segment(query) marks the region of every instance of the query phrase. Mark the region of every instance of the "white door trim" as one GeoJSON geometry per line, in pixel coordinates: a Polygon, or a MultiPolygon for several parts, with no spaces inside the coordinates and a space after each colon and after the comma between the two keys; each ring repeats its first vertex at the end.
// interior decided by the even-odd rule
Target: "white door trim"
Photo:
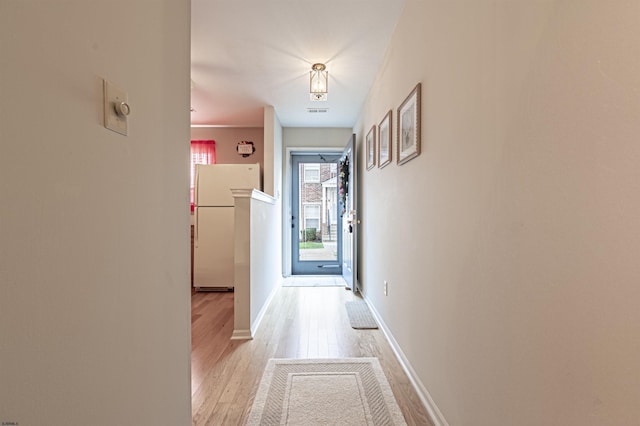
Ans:
{"type": "Polygon", "coordinates": [[[291,258],[292,254],[291,239],[291,195],[292,164],[291,159],[292,153],[308,153],[306,154],[329,152],[342,152],[345,146],[338,146],[334,147],[286,147],[285,152],[283,178],[283,207],[282,220],[283,242],[282,247],[283,277],[291,276],[292,271],[291,258]]]}

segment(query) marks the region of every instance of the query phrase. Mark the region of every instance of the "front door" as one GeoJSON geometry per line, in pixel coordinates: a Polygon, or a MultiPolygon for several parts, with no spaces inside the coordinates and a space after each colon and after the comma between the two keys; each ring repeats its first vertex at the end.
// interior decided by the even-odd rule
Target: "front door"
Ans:
{"type": "Polygon", "coordinates": [[[342,271],[341,263],[342,253],[342,235],[341,231],[342,221],[339,214],[338,179],[338,161],[340,157],[340,153],[305,154],[292,154],[292,275],[340,275],[342,271]]]}
{"type": "Polygon", "coordinates": [[[357,161],[355,135],[354,133],[347,144],[339,161],[338,167],[340,203],[340,213],[342,221],[342,274],[348,288],[354,291],[359,291],[357,279],[357,236],[358,226],[360,222],[357,215],[357,190],[356,167],[357,161]]]}

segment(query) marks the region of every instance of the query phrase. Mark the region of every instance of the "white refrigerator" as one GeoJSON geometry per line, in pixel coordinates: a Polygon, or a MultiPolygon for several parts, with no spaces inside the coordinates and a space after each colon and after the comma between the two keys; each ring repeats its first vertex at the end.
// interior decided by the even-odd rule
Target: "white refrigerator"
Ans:
{"type": "Polygon", "coordinates": [[[234,199],[230,189],[239,189],[252,188],[261,189],[260,164],[217,164],[213,165],[196,165],[194,204],[194,268],[193,285],[196,290],[232,290],[234,286],[234,199]]]}

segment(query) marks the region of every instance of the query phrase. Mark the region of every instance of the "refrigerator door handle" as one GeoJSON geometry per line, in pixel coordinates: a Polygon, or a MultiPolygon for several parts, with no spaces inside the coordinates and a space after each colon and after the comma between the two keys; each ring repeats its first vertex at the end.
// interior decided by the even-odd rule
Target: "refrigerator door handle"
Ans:
{"type": "Polygon", "coordinates": [[[194,211],[194,244],[196,248],[198,245],[199,224],[198,221],[198,206],[195,206],[194,211]]]}
{"type": "Polygon", "coordinates": [[[200,203],[198,195],[199,195],[199,169],[197,165],[195,167],[194,194],[194,202],[196,206],[200,203]]]}

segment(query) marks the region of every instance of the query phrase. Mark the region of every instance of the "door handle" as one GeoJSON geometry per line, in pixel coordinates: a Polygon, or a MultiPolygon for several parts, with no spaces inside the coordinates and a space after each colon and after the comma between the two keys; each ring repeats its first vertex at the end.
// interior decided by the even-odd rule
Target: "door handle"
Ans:
{"type": "Polygon", "coordinates": [[[350,225],[355,224],[359,224],[361,223],[359,219],[356,219],[356,210],[350,210],[349,213],[348,220],[347,218],[347,223],[350,225]]]}

